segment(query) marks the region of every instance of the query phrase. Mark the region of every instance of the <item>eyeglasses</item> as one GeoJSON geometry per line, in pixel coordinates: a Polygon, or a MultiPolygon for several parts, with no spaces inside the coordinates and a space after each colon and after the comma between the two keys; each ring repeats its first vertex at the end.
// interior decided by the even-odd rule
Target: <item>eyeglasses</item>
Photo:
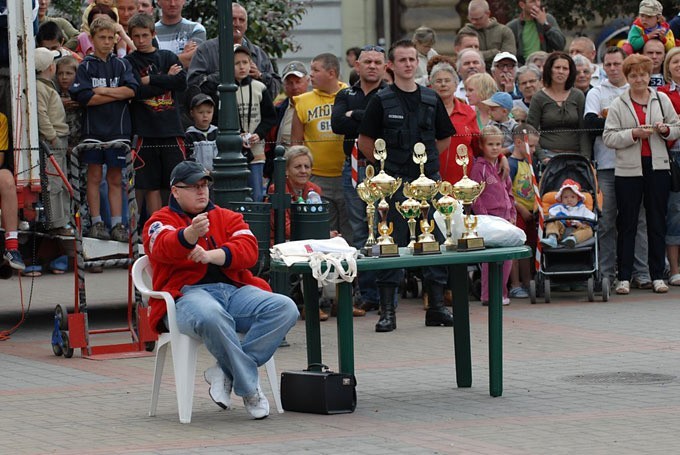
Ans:
{"type": "Polygon", "coordinates": [[[538,79],[530,79],[528,80],[527,80],[519,82],[520,87],[521,86],[530,85],[534,84],[538,82],[538,79]]]}
{"type": "Polygon", "coordinates": [[[516,65],[513,63],[499,63],[494,66],[502,70],[505,70],[514,69],[516,65]]]}
{"type": "Polygon", "coordinates": [[[207,183],[192,185],[173,185],[177,188],[190,190],[196,192],[198,192],[207,190],[213,186],[213,182],[205,182],[207,183]]]}
{"type": "Polygon", "coordinates": [[[385,49],[383,47],[375,45],[367,45],[362,48],[361,47],[361,51],[376,51],[384,54],[385,53],[385,49]]]}

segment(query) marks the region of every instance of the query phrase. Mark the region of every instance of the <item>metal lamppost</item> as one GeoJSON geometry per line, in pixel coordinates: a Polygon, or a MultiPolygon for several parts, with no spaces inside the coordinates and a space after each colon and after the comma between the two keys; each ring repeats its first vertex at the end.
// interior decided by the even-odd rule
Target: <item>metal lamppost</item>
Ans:
{"type": "Polygon", "coordinates": [[[218,0],[220,85],[218,86],[219,100],[218,133],[216,141],[219,153],[214,160],[214,201],[221,206],[226,207],[229,202],[246,201],[252,201],[251,190],[247,185],[249,172],[246,159],[242,153],[242,141],[240,134],[236,96],[237,87],[235,83],[234,66],[232,8],[232,0],[218,0]]]}

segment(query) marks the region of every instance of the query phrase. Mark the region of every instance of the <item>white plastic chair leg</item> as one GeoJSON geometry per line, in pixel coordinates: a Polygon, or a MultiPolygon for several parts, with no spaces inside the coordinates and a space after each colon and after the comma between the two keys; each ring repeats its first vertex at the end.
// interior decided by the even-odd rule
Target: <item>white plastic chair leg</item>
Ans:
{"type": "Polygon", "coordinates": [[[273,356],[264,364],[274,399],[279,414],[284,412],[282,405],[279,387],[278,378],[274,357],[273,356]]]}
{"type": "Polygon", "coordinates": [[[177,401],[179,417],[180,423],[190,423],[191,419],[195,381],[195,376],[197,360],[197,352],[201,343],[185,335],[180,335],[172,340],[172,351],[174,372],[175,376],[177,401]]]}
{"type": "Polygon", "coordinates": [[[149,412],[149,416],[154,417],[156,414],[161,382],[167,351],[170,344],[166,342],[162,343],[161,338],[159,338],[155,362],[153,383],[151,400],[149,412]]]}

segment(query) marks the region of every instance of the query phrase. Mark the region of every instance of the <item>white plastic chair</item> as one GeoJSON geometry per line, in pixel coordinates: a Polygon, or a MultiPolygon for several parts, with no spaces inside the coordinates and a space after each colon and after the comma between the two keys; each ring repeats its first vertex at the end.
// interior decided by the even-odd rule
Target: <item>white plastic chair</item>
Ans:
{"type": "MultiPolygon", "coordinates": [[[[155,291],[150,288],[152,268],[147,256],[142,256],[133,264],[132,277],[135,286],[146,300],[150,297],[165,300],[167,307],[168,326],[169,332],[160,334],[157,342],[155,368],[149,416],[155,416],[156,412],[161,380],[168,346],[172,346],[172,353],[179,418],[181,423],[190,423],[191,421],[197,359],[197,351],[202,342],[179,332],[177,325],[174,298],[167,292],[155,291]]],[[[278,412],[283,413],[278,383],[274,357],[264,364],[278,412]]]]}

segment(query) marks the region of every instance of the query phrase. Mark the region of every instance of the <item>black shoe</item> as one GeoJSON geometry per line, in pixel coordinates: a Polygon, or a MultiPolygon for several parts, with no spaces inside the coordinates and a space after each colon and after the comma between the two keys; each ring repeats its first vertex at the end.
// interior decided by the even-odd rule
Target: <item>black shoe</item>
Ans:
{"type": "Polygon", "coordinates": [[[372,311],[378,310],[380,305],[376,302],[363,301],[363,302],[358,305],[358,309],[359,308],[367,312],[372,311]]]}
{"type": "Polygon", "coordinates": [[[454,321],[453,316],[447,309],[443,307],[437,308],[429,308],[426,313],[425,324],[427,326],[439,326],[452,327],[454,321]]]}
{"type": "Polygon", "coordinates": [[[375,332],[391,332],[397,328],[396,323],[396,319],[393,314],[392,317],[389,317],[381,315],[379,320],[375,326],[375,332]]]}

